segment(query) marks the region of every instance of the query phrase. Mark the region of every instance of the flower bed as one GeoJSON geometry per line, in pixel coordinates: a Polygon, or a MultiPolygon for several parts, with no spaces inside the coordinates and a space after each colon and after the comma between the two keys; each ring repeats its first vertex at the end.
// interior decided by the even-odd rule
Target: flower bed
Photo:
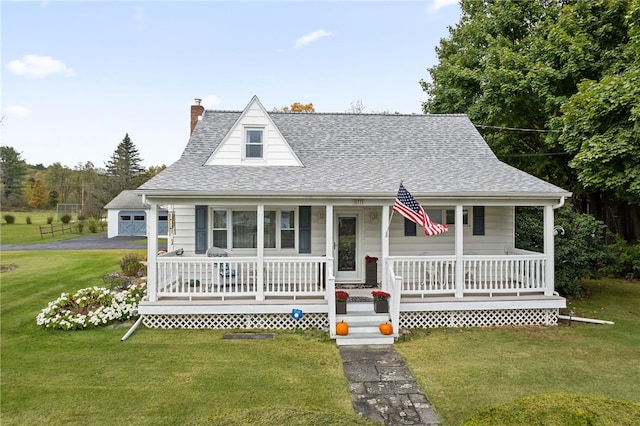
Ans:
{"type": "Polygon", "coordinates": [[[96,286],[79,290],[74,294],[64,293],[57,299],[49,303],[36,317],[37,324],[50,328],[68,330],[91,328],[108,324],[113,322],[126,320],[135,317],[134,312],[137,308],[140,301],[146,294],[146,283],[132,285],[126,289],[118,291],[96,286]]]}

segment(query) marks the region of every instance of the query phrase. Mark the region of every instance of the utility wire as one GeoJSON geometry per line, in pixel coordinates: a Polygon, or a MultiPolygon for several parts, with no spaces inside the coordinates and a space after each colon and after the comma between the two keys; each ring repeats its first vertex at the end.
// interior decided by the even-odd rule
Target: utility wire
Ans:
{"type": "Polygon", "coordinates": [[[549,133],[562,133],[562,131],[560,130],[541,129],[521,128],[505,127],[474,124],[476,128],[501,130],[521,132],[549,133]]]}

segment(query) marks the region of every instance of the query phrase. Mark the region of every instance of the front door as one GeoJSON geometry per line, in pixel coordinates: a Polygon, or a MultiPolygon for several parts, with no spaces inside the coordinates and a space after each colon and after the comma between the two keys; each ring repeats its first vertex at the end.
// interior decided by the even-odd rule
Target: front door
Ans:
{"type": "Polygon", "coordinates": [[[362,275],[360,269],[361,269],[359,239],[358,231],[359,225],[359,215],[354,213],[346,214],[341,213],[336,215],[336,223],[334,240],[335,242],[335,250],[334,257],[336,260],[335,269],[337,282],[361,282],[362,275]]]}

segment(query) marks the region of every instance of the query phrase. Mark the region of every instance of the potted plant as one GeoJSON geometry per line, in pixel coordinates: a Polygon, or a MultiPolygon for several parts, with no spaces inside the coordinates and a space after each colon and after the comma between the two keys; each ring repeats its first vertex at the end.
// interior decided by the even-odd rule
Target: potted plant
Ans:
{"type": "Polygon", "coordinates": [[[347,312],[347,302],[349,295],[347,292],[341,290],[337,290],[335,293],[335,304],[336,314],[346,314],[347,312]]]}
{"type": "Polygon", "coordinates": [[[386,292],[382,291],[372,291],[373,300],[374,306],[374,311],[377,313],[389,313],[389,300],[390,294],[386,292]]]}
{"type": "Polygon", "coordinates": [[[366,280],[366,284],[376,286],[377,284],[377,267],[378,257],[366,255],[365,258],[366,265],[365,274],[366,280]]]}

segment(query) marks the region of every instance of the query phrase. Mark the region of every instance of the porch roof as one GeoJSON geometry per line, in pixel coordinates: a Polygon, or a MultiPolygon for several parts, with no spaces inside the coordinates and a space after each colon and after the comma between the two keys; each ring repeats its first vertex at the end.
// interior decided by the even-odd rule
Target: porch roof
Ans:
{"type": "Polygon", "coordinates": [[[203,165],[242,115],[242,111],[217,111],[207,110],[196,127],[180,159],[139,188],[138,193],[155,194],[207,194],[226,195],[259,194],[264,196],[288,194],[294,196],[319,196],[323,195],[369,197],[387,196],[393,200],[401,180],[415,197],[467,196],[504,196],[554,198],[569,196],[569,192],[499,161],[466,115],[408,115],[321,113],[267,113],[301,161],[303,167],[283,166],[260,167],[203,165]]]}

